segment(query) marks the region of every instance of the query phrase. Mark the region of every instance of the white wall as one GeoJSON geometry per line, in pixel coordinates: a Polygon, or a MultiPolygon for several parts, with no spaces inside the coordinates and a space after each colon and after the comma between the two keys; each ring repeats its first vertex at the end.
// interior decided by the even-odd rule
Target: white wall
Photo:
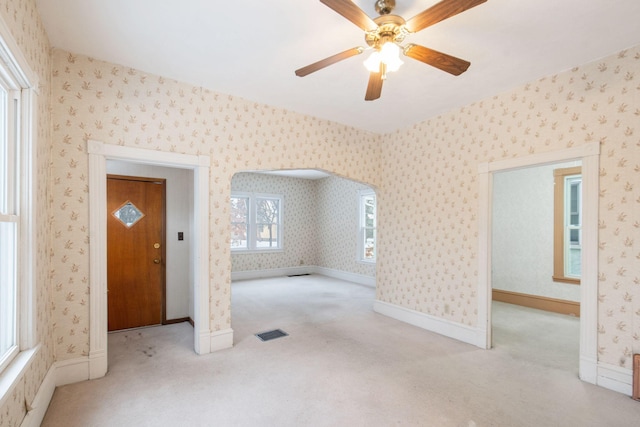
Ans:
{"type": "Polygon", "coordinates": [[[579,301],[580,289],[578,285],[556,282],[552,281],[553,267],[553,256],[554,184],[553,169],[579,166],[581,162],[572,162],[503,172],[494,174],[493,191],[492,280],[493,288],[527,294],[574,301],[579,301]]]}
{"type": "Polygon", "coordinates": [[[189,317],[193,318],[192,291],[193,282],[192,278],[191,253],[191,238],[193,211],[193,174],[192,170],[136,164],[116,161],[107,161],[107,173],[112,174],[159,178],[166,178],[166,316],[167,320],[189,317]],[[178,232],[184,232],[184,240],[178,242],[178,232]]]}

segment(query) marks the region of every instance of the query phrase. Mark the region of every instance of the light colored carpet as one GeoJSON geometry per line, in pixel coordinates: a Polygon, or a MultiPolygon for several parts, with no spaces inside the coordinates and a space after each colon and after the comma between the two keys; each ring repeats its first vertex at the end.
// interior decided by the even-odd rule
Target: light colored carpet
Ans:
{"type": "Polygon", "coordinates": [[[203,356],[193,354],[193,328],[187,323],[115,333],[109,336],[109,372],[105,378],[57,388],[44,421],[43,426],[441,426],[638,426],[640,404],[621,394],[582,382],[577,378],[578,320],[497,303],[494,308],[494,350],[483,350],[373,313],[374,289],[317,275],[237,282],[232,285],[232,326],[236,335],[234,348],[203,356]],[[291,335],[264,343],[253,334],[279,328],[291,335]]]}

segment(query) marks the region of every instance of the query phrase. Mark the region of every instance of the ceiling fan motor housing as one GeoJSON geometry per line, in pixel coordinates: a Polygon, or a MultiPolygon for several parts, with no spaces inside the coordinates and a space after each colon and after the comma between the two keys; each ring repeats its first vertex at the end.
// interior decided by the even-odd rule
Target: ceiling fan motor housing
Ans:
{"type": "Polygon", "coordinates": [[[381,15],[386,15],[392,12],[395,7],[395,0],[377,0],[375,3],[375,11],[381,15]]]}
{"type": "Polygon", "coordinates": [[[374,48],[379,49],[384,43],[389,42],[397,43],[402,42],[408,33],[407,29],[405,27],[405,21],[402,17],[395,15],[384,15],[374,19],[374,22],[379,26],[374,30],[365,33],[365,40],[368,45],[374,48]]]}

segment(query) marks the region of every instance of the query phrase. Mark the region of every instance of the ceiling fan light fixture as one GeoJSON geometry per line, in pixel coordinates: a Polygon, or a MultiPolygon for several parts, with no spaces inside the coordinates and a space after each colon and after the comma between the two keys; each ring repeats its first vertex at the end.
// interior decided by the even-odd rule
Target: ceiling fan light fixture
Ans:
{"type": "Polygon", "coordinates": [[[395,43],[387,42],[379,50],[375,50],[364,63],[366,69],[371,72],[380,72],[380,63],[384,63],[386,72],[392,72],[397,71],[404,62],[400,58],[400,48],[395,43]]]}
{"type": "Polygon", "coordinates": [[[380,58],[380,54],[377,50],[373,52],[372,53],[363,63],[366,69],[371,72],[378,72],[379,70],[380,58]]]}
{"type": "Polygon", "coordinates": [[[380,59],[386,66],[388,71],[397,71],[403,63],[399,56],[400,54],[400,49],[397,44],[390,42],[386,42],[382,47],[380,53],[380,59]]]}

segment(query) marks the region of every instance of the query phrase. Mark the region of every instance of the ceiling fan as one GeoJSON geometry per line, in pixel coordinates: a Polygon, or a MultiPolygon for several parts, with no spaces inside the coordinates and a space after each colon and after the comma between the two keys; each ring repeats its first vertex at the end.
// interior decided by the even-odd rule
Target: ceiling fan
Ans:
{"type": "MultiPolygon", "coordinates": [[[[351,0],[319,0],[324,4],[365,31],[365,41],[374,51],[372,55],[365,63],[370,73],[365,99],[369,101],[377,99],[381,96],[382,85],[388,71],[395,71],[403,63],[399,58],[400,47],[404,55],[432,66],[456,76],[466,71],[470,62],[412,43],[403,47],[399,45],[407,36],[483,3],[488,0],[443,0],[406,21],[402,17],[390,14],[395,6],[395,0],[375,0],[375,9],[381,15],[373,20],[351,0]]],[[[302,77],[340,61],[362,53],[366,50],[362,47],[355,47],[326,58],[295,71],[296,75],[302,77]]]]}

